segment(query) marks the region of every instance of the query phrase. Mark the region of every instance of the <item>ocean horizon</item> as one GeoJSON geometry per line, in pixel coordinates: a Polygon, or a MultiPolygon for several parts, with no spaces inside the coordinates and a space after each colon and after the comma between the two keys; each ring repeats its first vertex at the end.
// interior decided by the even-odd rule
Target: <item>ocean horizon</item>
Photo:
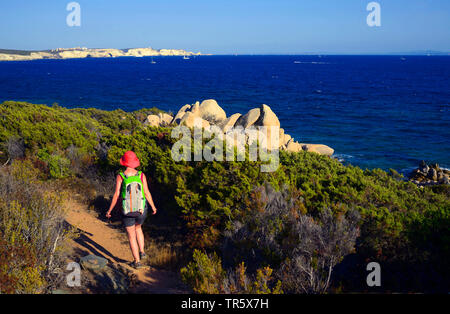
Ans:
{"type": "Polygon", "coordinates": [[[196,56],[184,61],[182,57],[153,57],[156,64],[151,63],[151,57],[135,58],[130,57],[0,62],[0,102],[11,100],[51,105],[55,103],[68,108],[85,108],[92,107],[107,110],[121,109],[129,112],[148,107],[155,107],[176,113],[181,106],[208,99],[215,99],[229,116],[238,112],[244,114],[251,109],[266,103],[276,113],[286,133],[291,135],[299,142],[325,144],[335,149],[335,157],[344,162],[364,168],[394,169],[405,174],[417,166],[420,160],[439,164],[444,167],[450,168],[450,107],[449,56],[423,56],[401,55],[236,55],[196,56]]]}

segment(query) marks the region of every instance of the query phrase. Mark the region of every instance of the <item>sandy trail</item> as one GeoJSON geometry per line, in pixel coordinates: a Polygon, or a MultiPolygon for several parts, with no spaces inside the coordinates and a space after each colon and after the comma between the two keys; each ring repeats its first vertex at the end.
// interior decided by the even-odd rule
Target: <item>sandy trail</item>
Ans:
{"type": "Polygon", "coordinates": [[[67,222],[78,229],[80,236],[72,241],[73,251],[76,257],[80,258],[87,255],[91,254],[105,258],[114,266],[117,268],[123,267],[133,272],[136,277],[136,283],[129,293],[186,293],[181,282],[180,282],[175,273],[158,269],[148,266],[138,270],[133,268],[128,265],[133,259],[129,246],[127,236],[122,227],[114,226],[107,222],[98,219],[97,213],[93,213],[88,210],[87,206],[72,199],[67,202],[68,211],[67,222]]]}

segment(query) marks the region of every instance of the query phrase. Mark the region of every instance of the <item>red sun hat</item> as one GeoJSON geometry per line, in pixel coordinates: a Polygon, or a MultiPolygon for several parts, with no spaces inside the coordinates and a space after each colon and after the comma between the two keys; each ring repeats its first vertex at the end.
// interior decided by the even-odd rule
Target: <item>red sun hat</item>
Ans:
{"type": "Polygon", "coordinates": [[[123,166],[132,168],[136,168],[140,166],[140,162],[138,158],[134,152],[132,151],[127,151],[120,160],[120,164],[123,166]]]}

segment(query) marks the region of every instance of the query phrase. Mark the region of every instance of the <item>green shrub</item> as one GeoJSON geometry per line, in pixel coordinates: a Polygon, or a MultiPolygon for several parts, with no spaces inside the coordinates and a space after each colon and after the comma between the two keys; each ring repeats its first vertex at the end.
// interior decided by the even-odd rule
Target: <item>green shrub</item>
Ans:
{"type": "Polygon", "coordinates": [[[223,268],[220,260],[216,253],[209,255],[198,250],[194,250],[193,257],[193,261],[189,263],[186,267],[181,269],[181,274],[183,281],[192,287],[195,293],[206,294],[214,294],[223,293],[236,294],[240,293],[245,294],[278,294],[282,293],[281,286],[281,282],[277,282],[273,284],[272,274],[273,270],[269,267],[265,267],[257,270],[255,276],[248,277],[244,263],[239,264],[233,272],[226,272],[223,268]]]}
{"type": "Polygon", "coordinates": [[[223,290],[222,284],[225,274],[219,258],[215,253],[210,256],[196,249],[193,254],[193,261],[184,268],[181,269],[181,275],[184,282],[192,286],[195,293],[199,293],[216,294],[223,290]]]}
{"type": "Polygon", "coordinates": [[[62,150],[74,145],[92,153],[97,143],[97,137],[96,130],[101,130],[101,125],[95,120],[74,111],[60,107],[50,107],[42,105],[37,105],[21,102],[4,102],[0,107],[0,121],[2,121],[0,128],[0,142],[5,142],[13,136],[23,139],[25,145],[28,150],[32,150],[36,148],[57,147],[62,150]]]}
{"type": "Polygon", "coordinates": [[[50,178],[59,179],[65,178],[71,175],[71,164],[70,160],[56,153],[50,154],[45,150],[40,150],[37,156],[41,160],[47,163],[49,171],[50,178]]]}

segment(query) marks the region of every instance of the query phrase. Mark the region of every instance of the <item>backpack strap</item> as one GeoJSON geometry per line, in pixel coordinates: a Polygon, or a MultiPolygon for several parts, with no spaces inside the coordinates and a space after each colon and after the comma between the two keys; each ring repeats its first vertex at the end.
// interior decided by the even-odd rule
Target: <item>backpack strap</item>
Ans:
{"type": "Polygon", "coordinates": [[[143,182],[143,173],[141,170],[139,173],[142,184],[143,182]]]}
{"type": "Polygon", "coordinates": [[[122,178],[124,180],[128,177],[122,172],[119,173],[119,174],[122,178]]]}

